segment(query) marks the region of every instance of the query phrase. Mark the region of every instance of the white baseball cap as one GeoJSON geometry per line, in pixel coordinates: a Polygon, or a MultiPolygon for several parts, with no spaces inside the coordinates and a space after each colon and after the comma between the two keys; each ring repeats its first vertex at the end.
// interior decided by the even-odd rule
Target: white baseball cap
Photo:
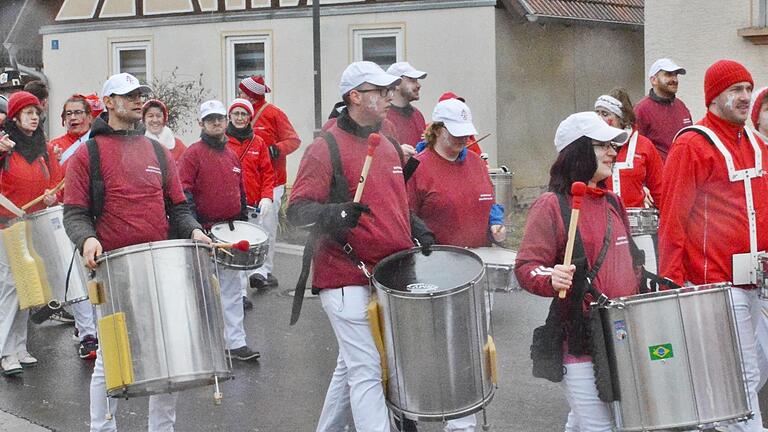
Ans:
{"type": "Polygon", "coordinates": [[[103,85],[101,96],[103,97],[110,96],[114,94],[119,95],[125,95],[138,89],[145,93],[150,93],[153,91],[149,86],[140,84],[139,79],[128,73],[120,73],[111,76],[103,85]]]}
{"type": "Polygon", "coordinates": [[[209,115],[214,114],[218,114],[223,116],[227,116],[227,110],[225,106],[221,101],[215,100],[209,100],[202,103],[200,107],[200,115],[199,120],[202,120],[209,115]]]}
{"type": "Polygon", "coordinates": [[[557,151],[560,152],[572,143],[583,136],[602,142],[611,141],[620,145],[626,141],[628,136],[627,131],[609,126],[606,122],[602,120],[598,114],[592,111],[572,114],[560,123],[557,129],[554,142],[557,151]]]}
{"type": "Polygon", "coordinates": [[[410,63],[406,62],[398,62],[391,65],[386,71],[388,74],[400,77],[406,77],[414,79],[423,79],[427,77],[427,73],[423,71],[415,70],[410,63]]]}
{"type": "Polygon", "coordinates": [[[379,66],[375,63],[368,61],[361,61],[350,64],[344,71],[342,75],[339,87],[341,96],[343,96],[360,85],[366,82],[376,86],[387,87],[398,84],[401,78],[387,73],[379,66]]]}
{"type": "Polygon", "coordinates": [[[655,76],[659,71],[663,70],[669,72],[675,72],[682,75],[686,75],[686,70],[675,63],[675,62],[668,58],[661,58],[653,63],[649,70],[649,78],[655,76]]]}
{"type": "Polygon", "coordinates": [[[455,137],[463,137],[477,134],[477,131],[472,122],[472,116],[469,107],[463,102],[457,99],[448,99],[438,103],[435,107],[432,116],[433,122],[443,122],[451,135],[455,137]]]}

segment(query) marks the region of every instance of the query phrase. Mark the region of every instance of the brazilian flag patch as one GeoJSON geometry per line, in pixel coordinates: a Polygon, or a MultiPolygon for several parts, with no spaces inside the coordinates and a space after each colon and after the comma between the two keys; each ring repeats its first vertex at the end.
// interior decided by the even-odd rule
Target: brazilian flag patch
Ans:
{"type": "Polygon", "coordinates": [[[658,360],[672,359],[674,356],[673,348],[671,343],[667,343],[665,344],[649,346],[650,359],[653,361],[658,360]]]}

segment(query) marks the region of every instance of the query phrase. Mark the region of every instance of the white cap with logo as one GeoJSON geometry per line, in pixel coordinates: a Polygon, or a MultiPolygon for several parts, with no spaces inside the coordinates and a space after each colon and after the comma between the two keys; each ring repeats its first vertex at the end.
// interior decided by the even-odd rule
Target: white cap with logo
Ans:
{"type": "Polygon", "coordinates": [[[675,62],[668,58],[661,58],[653,63],[649,70],[649,78],[655,76],[659,72],[663,70],[667,72],[675,72],[682,75],[686,75],[686,70],[675,63],[675,62]]]}
{"type": "Polygon", "coordinates": [[[224,116],[228,115],[227,114],[227,109],[221,101],[215,100],[209,100],[202,103],[200,107],[200,115],[199,119],[202,120],[209,115],[216,114],[224,116]]]}
{"type": "Polygon", "coordinates": [[[557,151],[560,152],[572,143],[583,136],[585,136],[598,141],[605,142],[611,141],[617,144],[623,144],[627,139],[628,135],[626,131],[609,126],[606,122],[602,120],[598,114],[592,111],[572,114],[560,123],[557,129],[554,142],[557,151]]]}
{"type": "Polygon", "coordinates": [[[368,61],[361,61],[350,64],[344,71],[342,75],[339,87],[341,96],[343,96],[352,90],[366,82],[376,86],[387,87],[398,84],[401,78],[387,73],[379,66],[375,63],[368,61]]]}
{"type": "Polygon", "coordinates": [[[455,137],[463,137],[478,134],[472,122],[472,115],[468,106],[463,102],[457,99],[448,99],[438,103],[435,107],[432,116],[433,122],[443,122],[451,135],[455,137]]]}
{"type": "Polygon", "coordinates": [[[416,70],[410,63],[406,62],[398,62],[391,65],[386,71],[388,74],[400,77],[406,77],[414,79],[423,79],[427,77],[427,73],[423,71],[416,70]]]}
{"type": "Polygon", "coordinates": [[[149,86],[140,84],[139,79],[128,73],[120,73],[111,76],[103,85],[101,96],[104,97],[114,95],[125,95],[138,89],[145,93],[151,93],[152,90],[149,86]]]}

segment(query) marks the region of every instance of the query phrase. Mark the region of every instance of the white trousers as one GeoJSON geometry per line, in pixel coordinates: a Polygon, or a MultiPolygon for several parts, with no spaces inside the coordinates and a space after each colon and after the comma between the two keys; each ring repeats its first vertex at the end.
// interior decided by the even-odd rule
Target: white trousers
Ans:
{"type": "Polygon", "coordinates": [[[0,240],[0,356],[5,356],[18,353],[20,351],[26,350],[27,334],[27,324],[29,313],[28,309],[23,310],[19,310],[19,303],[15,285],[2,242],[0,240]]]}
{"type": "Polygon", "coordinates": [[[390,432],[390,424],[381,379],[380,357],[374,342],[368,320],[367,309],[370,298],[370,288],[361,286],[348,286],[338,289],[323,289],[320,293],[320,300],[336,336],[339,348],[337,364],[327,391],[322,411],[316,432],[341,432],[346,430],[348,415],[351,409],[356,432],[390,432]]]}
{"type": "Polygon", "coordinates": [[[561,384],[570,408],[567,423],[565,427],[565,432],[612,432],[612,415],[609,405],[599,399],[595,381],[594,371],[592,362],[565,364],[566,371],[561,384]]]}
{"type": "MultiPolygon", "coordinates": [[[[760,381],[758,389],[762,389],[762,388],[768,380],[768,316],[760,310],[760,315],[756,327],[756,334],[759,347],[758,364],[760,372],[760,381]]],[[[768,300],[764,299],[759,299],[759,303],[761,304],[761,308],[768,312],[768,300]]]]}
{"type": "Polygon", "coordinates": [[[650,235],[641,235],[637,236],[632,236],[636,244],[645,254],[645,263],[644,265],[645,269],[652,273],[657,274],[658,272],[657,259],[657,255],[652,236],[650,235]]]}
{"type": "Polygon", "coordinates": [[[269,236],[269,246],[266,258],[264,264],[254,272],[260,274],[266,278],[272,272],[273,268],[274,253],[278,223],[281,200],[285,190],[285,185],[281,185],[273,188],[273,203],[267,215],[260,215],[258,219],[260,224],[267,232],[269,236]]]}
{"type": "Polygon", "coordinates": [[[243,323],[244,317],[244,311],[242,301],[242,294],[241,290],[246,286],[245,273],[241,270],[232,269],[220,265],[218,271],[220,280],[221,292],[221,300],[223,311],[227,349],[234,349],[246,346],[246,336],[243,323]]]}
{"type": "Polygon", "coordinates": [[[444,432],[475,432],[476,424],[476,419],[475,414],[469,414],[471,415],[461,418],[447,421],[444,428],[444,432]]]}
{"type": "MultiPolygon", "coordinates": [[[[117,430],[115,418],[119,398],[109,398],[109,410],[112,416],[111,420],[106,420],[107,408],[107,397],[101,348],[98,349],[90,386],[90,417],[91,421],[90,432],[109,432],[117,430]]],[[[176,415],[177,392],[168,394],[154,395],[149,397],[148,432],[173,432],[176,415]]]]}
{"type": "Polygon", "coordinates": [[[94,338],[97,334],[94,316],[94,309],[89,300],[86,300],[72,304],[70,307],[75,320],[75,324],[81,341],[88,335],[94,336],[94,338]]]}

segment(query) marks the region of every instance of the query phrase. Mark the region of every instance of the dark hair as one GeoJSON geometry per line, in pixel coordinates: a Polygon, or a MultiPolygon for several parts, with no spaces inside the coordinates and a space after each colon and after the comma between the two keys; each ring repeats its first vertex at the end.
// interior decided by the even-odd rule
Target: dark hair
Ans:
{"type": "Polygon", "coordinates": [[[551,192],[567,195],[570,194],[570,189],[573,182],[579,181],[587,183],[592,179],[597,168],[597,159],[592,146],[592,140],[588,137],[582,136],[564,148],[559,154],[556,160],[550,168],[550,179],[548,189],[551,192]]]}
{"type": "Polygon", "coordinates": [[[623,127],[634,126],[636,118],[631,100],[628,93],[626,89],[622,88],[615,88],[608,94],[621,102],[622,106],[621,110],[622,114],[621,122],[623,127]]]}
{"type": "Polygon", "coordinates": [[[64,103],[62,107],[61,117],[62,121],[62,126],[65,119],[66,109],[66,105],[70,103],[80,103],[83,105],[83,109],[88,116],[92,115],[91,114],[91,109],[90,105],[84,96],[78,94],[74,94],[67,99],[64,103]]]}
{"type": "Polygon", "coordinates": [[[35,80],[27,83],[24,87],[24,91],[31,93],[37,97],[41,101],[49,97],[49,93],[46,84],[39,80],[35,80]]]}

